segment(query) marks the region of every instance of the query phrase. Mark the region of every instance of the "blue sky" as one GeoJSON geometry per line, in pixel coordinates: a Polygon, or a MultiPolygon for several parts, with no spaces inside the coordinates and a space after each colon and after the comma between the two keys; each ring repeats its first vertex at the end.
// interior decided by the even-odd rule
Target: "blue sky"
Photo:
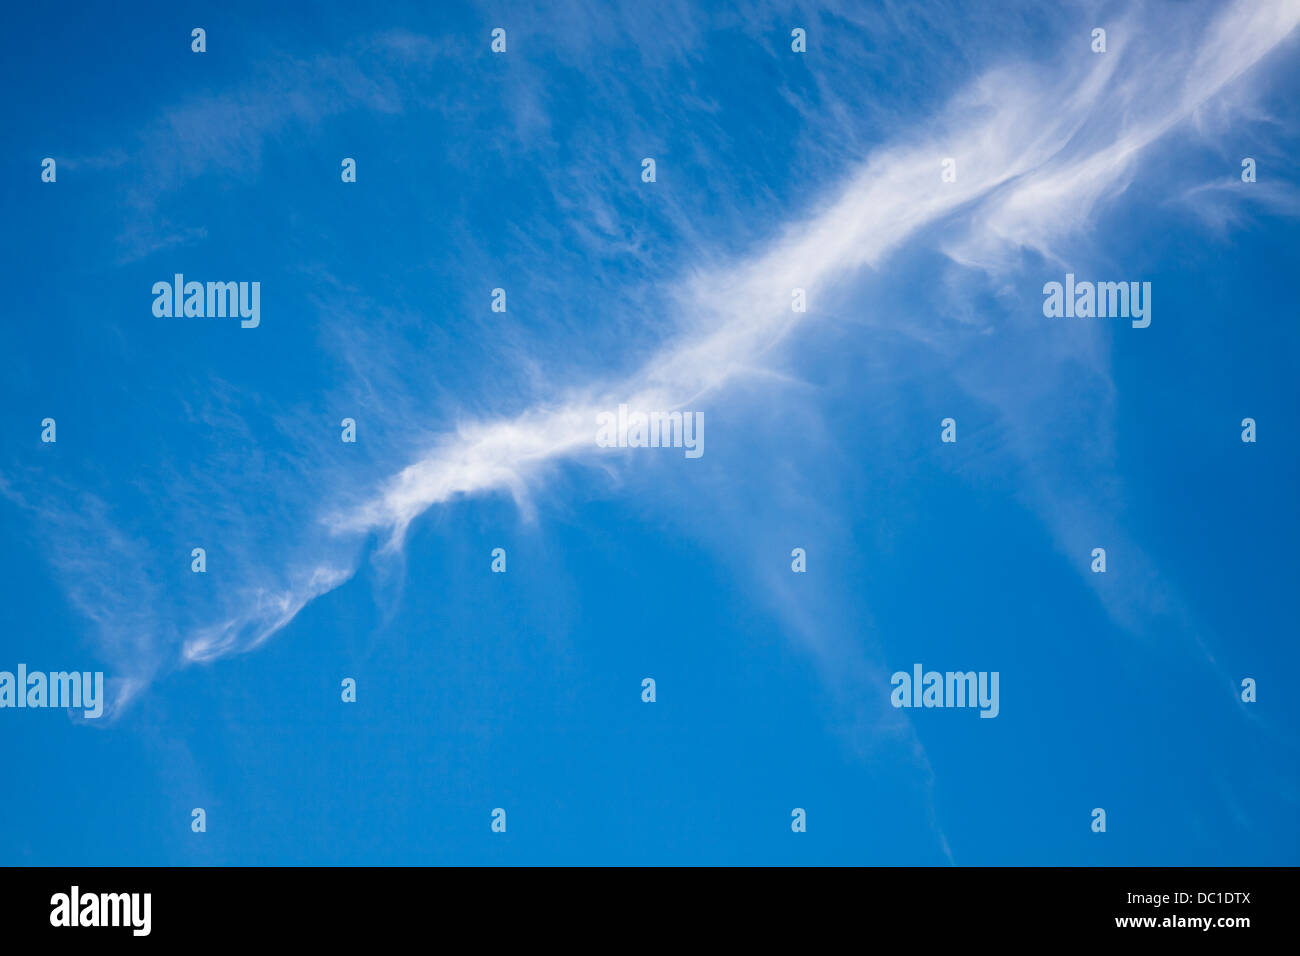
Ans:
{"type": "Polygon", "coordinates": [[[259,4],[165,4],[70,14],[16,9],[0,61],[7,108],[0,198],[8,296],[0,429],[4,670],[103,670],[110,710],[96,722],[44,709],[0,709],[0,752],[13,773],[0,798],[0,862],[29,864],[1292,864],[1300,862],[1296,620],[1296,217],[1300,212],[1296,3],[787,5],[783,4],[325,5],[269,11],[259,4]],[[622,404],[703,412],[705,453],[595,446],[595,414],[622,404]],[[260,281],[262,322],[154,316],[151,285],[178,272],[198,281],[260,281]],[[1044,317],[1042,287],[1064,278],[1152,282],[1152,321],[1044,317]],[[892,708],[890,674],[929,669],[999,672],[1000,711],[892,708]],[[190,572],[191,548],[207,549],[207,573],[190,572]],[[1089,571],[1092,548],[1107,549],[1107,573],[1089,571]],[[357,420],[358,442],[339,441],[342,418],[357,420]],[[207,30],[207,52],[190,52],[191,28],[207,30]],[[791,311],[791,288],[807,289],[807,313],[791,311]],[[340,181],[342,157],[356,158],[357,182],[340,181]],[[489,50],[493,27],[508,31],[504,55],[489,50]],[[40,442],[43,418],[57,420],[57,443],[40,442]],[[1258,422],[1258,442],[1241,442],[1242,418],[1258,422]],[[207,810],[207,832],[190,831],[192,808],[207,810]],[[343,677],[357,680],[357,702],[340,701],[343,677]],[[507,573],[490,572],[495,547],[507,549],[507,573]]]}

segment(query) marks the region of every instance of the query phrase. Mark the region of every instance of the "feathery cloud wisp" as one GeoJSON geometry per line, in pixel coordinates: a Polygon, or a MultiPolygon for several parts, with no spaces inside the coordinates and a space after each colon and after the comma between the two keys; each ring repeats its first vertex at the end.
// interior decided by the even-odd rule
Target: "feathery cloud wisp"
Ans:
{"type": "Polygon", "coordinates": [[[764,366],[763,354],[815,314],[791,312],[791,289],[804,288],[813,304],[856,269],[878,266],[917,231],[964,207],[976,205],[968,238],[944,250],[962,262],[992,266],[999,245],[1050,252],[1052,240],[1084,228],[1095,205],[1123,190],[1134,158],[1275,48],[1300,23],[1300,4],[1280,2],[1268,4],[1238,3],[1207,28],[1199,46],[1159,49],[1152,38],[1122,42],[1050,83],[1012,71],[995,71],[955,100],[928,132],[876,152],[841,190],[810,219],[796,222],[758,255],[696,274],[678,290],[679,308],[694,315],[695,332],[661,348],[637,373],[624,381],[572,390],[551,407],[531,409],[512,419],[468,424],[396,475],[378,495],[355,511],[330,518],[333,529],[343,532],[391,531],[390,547],[398,545],[411,521],[427,508],[458,495],[506,488],[522,503],[530,475],[554,458],[594,453],[595,415],[622,402],[645,408],[677,408],[764,366]],[[956,183],[940,182],[939,160],[956,157],[961,169],[956,183]],[[1120,78],[1120,64],[1133,67],[1120,78]]]}

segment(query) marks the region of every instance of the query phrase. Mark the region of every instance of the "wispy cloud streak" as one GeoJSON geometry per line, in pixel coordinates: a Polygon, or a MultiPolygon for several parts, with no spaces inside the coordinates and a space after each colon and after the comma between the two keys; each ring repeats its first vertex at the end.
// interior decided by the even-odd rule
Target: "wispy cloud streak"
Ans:
{"type": "Polygon", "coordinates": [[[391,531],[389,547],[398,547],[411,521],[428,508],[457,496],[505,489],[524,505],[528,481],[544,464],[561,457],[594,454],[595,415],[622,402],[645,408],[679,408],[765,367],[764,355],[817,312],[793,313],[790,290],[803,287],[814,304],[844,278],[865,267],[878,267],[916,232],[974,204],[970,236],[946,250],[964,261],[992,266],[991,255],[999,244],[1050,252],[1052,240],[1085,227],[1096,204],[1122,191],[1135,156],[1185,119],[1277,46],[1300,22],[1300,3],[1238,3],[1209,26],[1198,46],[1160,50],[1127,43],[1121,30],[1110,53],[1089,58],[1051,82],[1014,71],[991,73],[960,97],[914,141],[879,149],[832,199],[812,217],[794,224],[753,257],[701,271],[683,282],[676,296],[681,311],[692,315],[696,331],[662,347],[629,379],[570,391],[549,407],[531,409],[513,419],[466,424],[391,479],[379,494],[356,510],[331,516],[330,525],[338,532],[391,531]],[[952,156],[960,163],[957,183],[940,182],[939,159],[952,156]]]}

